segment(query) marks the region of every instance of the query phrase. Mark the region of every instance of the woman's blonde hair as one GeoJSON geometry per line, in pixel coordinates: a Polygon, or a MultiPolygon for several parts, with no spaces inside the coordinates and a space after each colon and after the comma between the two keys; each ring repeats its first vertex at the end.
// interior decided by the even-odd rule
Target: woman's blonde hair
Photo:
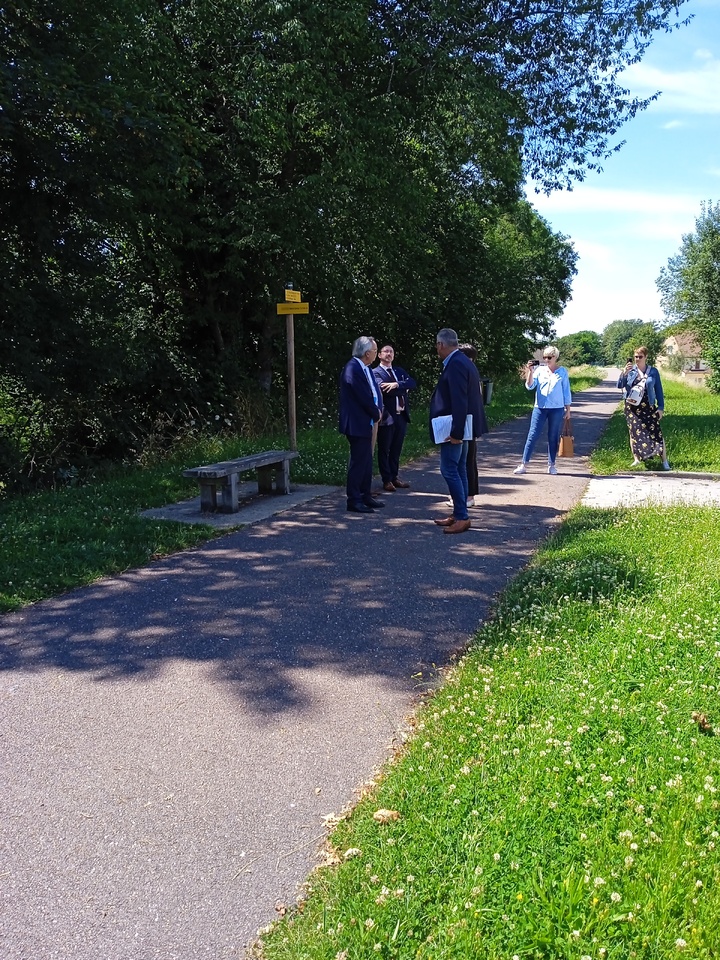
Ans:
{"type": "Polygon", "coordinates": [[[547,357],[549,354],[553,356],[556,361],[559,357],[560,353],[557,347],[553,346],[547,346],[543,351],[543,357],[547,357]]]}

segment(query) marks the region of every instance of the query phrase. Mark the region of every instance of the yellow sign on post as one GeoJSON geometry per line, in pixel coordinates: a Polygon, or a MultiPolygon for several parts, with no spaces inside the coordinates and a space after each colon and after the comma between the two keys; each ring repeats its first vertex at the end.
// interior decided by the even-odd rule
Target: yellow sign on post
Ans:
{"type": "Polygon", "coordinates": [[[287,302],[297,303],[301,302],[301,291],[297,290],[289,289],[285,289],[285,298],[287,302]]]}
{"type": "Polygon", "coordinates": [[[298,314],[309,314],[309,302],[292,302],[290,303],[277,303],[277,315],[298,314]]]}

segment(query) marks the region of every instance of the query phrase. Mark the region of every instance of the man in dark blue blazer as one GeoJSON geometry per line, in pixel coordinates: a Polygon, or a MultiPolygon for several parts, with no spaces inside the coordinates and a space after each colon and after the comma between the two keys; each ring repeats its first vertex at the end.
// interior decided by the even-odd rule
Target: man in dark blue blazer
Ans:
{"type": "Polygon", "coordinates": [[[380,363],[373,371],[375,379],[382,393],[384,406],[377,437],[378,463],[384,490],[392,493],[398,488],[408,488],[410,484],[398,478],[400,457],[408,425],[410,421],[408,391],[416,388],[416,381],[400,367],[394,366],[395,351],[391,345],[385,345],[379,352],[380,363]]]}
{"type": "Polygon", "coordinates": [[[445,533],[455,534],[467,531],[471,525],[467,509],[468,489],[466,462],[468,444],[464,437],[467,414],[473,415],[471,433],[473,437],[479,436],[475,429],[480,429],[484,419],[479,374],[476,365],[460,350],[456,331],[445,327],[437,333],[436,342],[437,353],[443,363],[443,370],[430,402],[430,431],[432,442],[437,442],[433,432],[432,419],[441,416],[448,416],[452,418],[449,436],[440,444],[440,471],[447,484],[453,503],[453,515],[434,522],[444,528],[445,533]]]}
{"type": "Polygon", "coordinates": [[[375,508],[383,507],[384,503],[373,498],[371,492],[373,459],[372,452],[373,425],[381,420],[383,405],[382,394],[369,367],[377,357],[377,345],[374,339],[360,336],[353,344],[352,357],[344,367],[340,379],[339,406],[339,431],[347,437],[350,447],[350,455],[347,477],[347,511],[362,513],[373,513],[375,508]]]}

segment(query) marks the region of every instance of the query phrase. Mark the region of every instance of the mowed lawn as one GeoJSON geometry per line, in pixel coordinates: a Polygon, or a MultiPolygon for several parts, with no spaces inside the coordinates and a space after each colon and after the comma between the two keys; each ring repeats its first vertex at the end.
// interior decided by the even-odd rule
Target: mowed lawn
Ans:
{"type": "MultiPolygon", "coordinates": [[[[256,946],[256,954],[271,960],[393,958],[513,960],[537,959],[720,958],[720,510],[686,507],[595,510],[579,507],[499,600],[496,611],[442,687],[422,705],[407,744],[375,785],[331,834],[325,865],[310,877],[305,900],[269,929],[256,946]]],[[[720,398],[669,381],[666,427],[671,461],[713,471],[719,468],[720,398]]],[[[603,473],[614,462],[627,469],[627,433],[617,414],[594,458],[603,473]]]]}

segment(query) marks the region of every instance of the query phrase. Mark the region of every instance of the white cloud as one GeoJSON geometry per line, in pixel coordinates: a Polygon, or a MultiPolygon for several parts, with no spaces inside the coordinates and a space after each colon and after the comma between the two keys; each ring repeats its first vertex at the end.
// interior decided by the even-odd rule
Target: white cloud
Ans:
{"type": "Polygon", "coordinates": [[[618,189],[605,189],[588,186],[581,186],[572,191],[555,192],[548,197],[542,196],[534,198],[530,195],[529,199],[541,214],[562,213],[582,214],[597,213],[607,214],[612,213],[628,214],[675,215],[696,217],[698,208],[697,196],[678,194],[670,194],[618,189]]]}
{"type": "Polygon", "coordinates": [[[662,125],[662,129],[666,130],[670,130],[685,127],[686,123],[682,121],[676,120],[672,120],[662,125]]]}
{"type": "Polygon", "coordinates": [[[631,66],[623,73],[623,80],[634,94],[641,96],[651,95],[657,91],[661,91],[661,96],[648,108],[657,112],[680,111],[696,114],[720,114],[720,98],[717,93],[720,88],[720,61],[711,58],[706,60],[697,70],[688,70],[675,72],[661,69],[642,62],[631,66]]]}

